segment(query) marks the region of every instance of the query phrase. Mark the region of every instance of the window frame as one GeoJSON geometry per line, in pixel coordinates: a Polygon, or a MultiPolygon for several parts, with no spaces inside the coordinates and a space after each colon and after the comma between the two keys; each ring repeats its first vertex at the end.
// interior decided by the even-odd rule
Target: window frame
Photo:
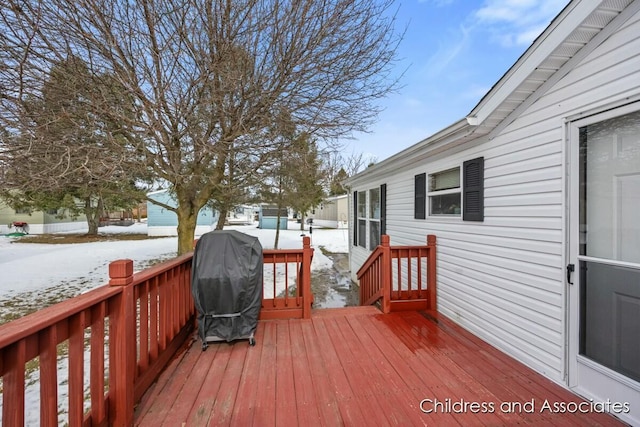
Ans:
{"type": "Polygon", "coordinates": [[[368,190],[364,190],[360,191],[357,191],[357,200],[356,213],[357,223],[354,225],[357,229],[357,246],[367,249],[367,228],[368,200],[368,190]],[[363,208],[363,212],[361,212],[361,205],[363,208]],[[361,228],[364,223],[364,229],[361,228]]]}
{"type": "Polygon", "coordinates": [[[462,169],[460,165],[458,166],[442,169],[427,175],[427,182],[430,184],[427,186],[426,199],[427,205],[425,209],[428,217],[433,218],[462,218],[462,194],[463,190],[462,185],[462,169]],[[451,195],[452,194],[458,194],[458,202],[457,213],[433,213],[433,198],[441,196],[451,195]],[[432,183],[435,176],[454,170],[457,170],[458,174],[458,187],[452,187],[440,190],[432,190],[432,183]]]}
{"type": "Polygon", "coordinates": [[[369,250],[374,250],[380,244],[381,208],[381,194],[380,187],[376,187],[368,190],[368,206],[367,212],[368,216],[368,220],[367,229],[368,227],[369,250]],[[376,212],[374,208],[373,201],[372,193],[377,192],[377,219],[376,216],[376,212]],[[373,229],[372,225],[373,223],[377,224],[377,238],[375,243],[373,237],[373,229]]]}

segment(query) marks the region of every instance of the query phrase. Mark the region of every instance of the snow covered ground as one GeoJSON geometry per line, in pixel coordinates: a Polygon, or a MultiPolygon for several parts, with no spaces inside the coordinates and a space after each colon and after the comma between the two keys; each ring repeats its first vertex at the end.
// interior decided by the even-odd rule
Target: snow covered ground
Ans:
{"type": "MultiPolygon", "coordinates": [[[[170,259],[176,255],[177,237],[158,238],[145,240],[101,242],[74,244],[13,244],[13,238],[0,237],[0,300],[6,300],[23,293],[36,292],[46,289],[54,290],[60,287],[74,288],[80,293],[108,282],[108,265],[112,260],[127,258],[133,260],[136,272],[143,269],[153,261],[170,259]]],[[[322,229],[315,228],[310,235],[308,229],[303,233],[312,237],[312,245],[317,248],[321,246],[331,252],[346,253],[348,249],[348,230],[322,229]]],[[[259,229],[254,225],[224,227],[258,237],[264,249],[274,248],[275,230],[259,229]]],[[[302,232],[298,229],[300,224],[290,223],[291,229],[280,231],[279,249],[302,248],[302,232]]],[[[146,234],[146,223],[137,223],[129,227],[109,226],[100,228],[100,233],[139,233],[146,234]]],[[[321,250],[315,250],[312,266],[313,270],[331,267],[331,260],[322,254],[321,250]]]]}
{"type": "MultiPolygon", "coordinates": [[[[126,241],[118,241],[72,244],[32,244],[14,243],[14,238],[0,236],[0,321],[21,316],[102,285],[108,283],[108,263],[114,260],[126,258],[134,260],[135,271],[141,270],[153,262],[170,259],[176,255],[177,238],[173,237],[126,241]]],[[[312,237],[312,245],[315,249],[311,270],[317,271],[332,268],[332,261],[320,251],[320,246],[333,253],[346,253],[348,249],[348,230],[320,229],[314,228],[312,232],[299,230],[299,224],[290,223],[290,229],[280,231],[279,249],[302,248],[302,234],[312,237]]],[[[36,369],[27,375],[27,387],[25,399],[26,425],[39,425],[39,375],[36,369]]],[[[264,249],[274,248],[275,230],[261,230],[252,225],[224,227],[258,237],[264,249]]],[[[146,234],[146,223],[137,223],[128,227],[111,226],[99,228],[101,234],[118,233],[146,234]]],[[[66,387],[61,386],[59,400],[59,425],[65,425],[67,408],[66,387]]],[[[59,384],[64,384],[68,376],[68,360],[64,354],[58,357],[59,384]]],[[[0,424],[2,424],[2,403],[0,399],[0,424]]]]}

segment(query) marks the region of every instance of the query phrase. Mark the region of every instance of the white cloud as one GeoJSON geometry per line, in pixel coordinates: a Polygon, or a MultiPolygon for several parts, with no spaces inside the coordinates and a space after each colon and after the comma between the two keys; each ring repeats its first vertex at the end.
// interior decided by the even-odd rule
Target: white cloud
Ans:
{"type": "Polygon", "coordinates": [[[504,46],[525,46],[530,44],[544,29],[568,2],[564,0],[487,0],[483,7],[478,10],[472,15],[476,25],[484,28],[492,34],[494,39],[504,46]]]}

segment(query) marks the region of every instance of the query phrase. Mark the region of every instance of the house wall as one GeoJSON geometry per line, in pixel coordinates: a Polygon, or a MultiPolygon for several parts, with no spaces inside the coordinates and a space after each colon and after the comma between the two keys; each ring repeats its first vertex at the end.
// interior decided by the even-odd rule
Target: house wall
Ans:
{"type": "Polygon", "coordinates": [[[307,217],[312,217],[314,221],[312,225],[317,226],[331,228],[347,228],[349,215],[348,212],[348,195],[343,195],[339,196],[330,197],[319,206],[315,208],[314,213],[307,215],[307,217]]]}
{"type": "Polygon", "coordinates": [[[88,230],[85,216],[81,215],[75,219],[67,217],[59,218],[53,215],[40,211],[36,211],[29,214],[16,214],[14,210],[4,204],[0,200],[0,234],[10,233],[15,230],[8,225],[14,222],[26,222],[28,225],[28,230],[30,234],[38,234],[62,232],[71,231],[84,232],[88,230]]]}
{"type": "MultiPolygon", "coordinates": [[[[371,175],[367,182],[354,180],[352,191],[365,190],[387,183],[387,229],[392,245],[422,244],[429,233],[438,237],[437,257],[438,310],[482,338],[555,381],[562,382],[565,377],[566,312],[565,308],[566,168],[564,133],[565,120],[582,117],[640,99],[640,17],[635,16],[605,41],[506,128],[492,139],[479,141],[433,156],[423,163],[408,165],[381,176],[371,175]],[[466,222],[458,218],[435,218],[417,221],[413,217],[414,195],[414,175],[421,173],[432,173],[460,165],[463,161],[484,155],[485,167],[485,217],[483,222],[466,222]]],[[[364,248],[351,247],[351,270],[354,275],[370,253],[364,248]]],[[[350,212],[353,212],[353,198],[349,196],[350,212]]],[[[350,230],[353,245],[353,224],[350,230]]]]}
{"type": "MultiPolygon", "coordinates": [[[[176,214],[172,211],[151,202],[147,202],[147,232],[149,236],[177,236],[177,231],[178,219],[176,214]]],[[[214,212],[210,209],[202,208],[199,213],[195,233],[196,235],[200,235],[212,230],[217,222],[218,212],[214,212]]],[[[151,193],[147,196],[170,206],[175,206],[176,203],[168,192],[164,191],[151,193]]]]}

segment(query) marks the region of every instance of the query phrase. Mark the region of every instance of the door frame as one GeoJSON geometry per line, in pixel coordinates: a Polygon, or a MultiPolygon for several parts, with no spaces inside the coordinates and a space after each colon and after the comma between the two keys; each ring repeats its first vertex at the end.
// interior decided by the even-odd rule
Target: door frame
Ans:
{"type": "MultiPolygon", "coordinates": [[[[575,268],[572,274],[565,274],[566,304],[567,309],[566,318],[566,384],[574,392],[586,398],[596,401],[612,401],[625,402],[624,390],[633,389],[638,391],[633,407],[640,399],[640,385],[635,381],[621,374],[599,364],[579,354],[580,340],[580,259],[587,261],[599,259],[579,255],[579,243],[581,236],[579,212],[579,187],[580,183],[579,170],[579,128],[611,119],[623,115],[640,111],[640,101],[635,101],[622,106],[612,107],[587,115],[565,119],[563,132],[565,141],[564,147],[566,155],[565,161],[566,169],[566,223],[566,236],[564,256],[566,265],[573,264],[575,268]],[[594,396],[594,384],[610,381],[617,384],[614,396],[594,396]],[[590,387],[586,380],[579,382],[579,376],[588,370],[592,382],[590,387]]],[[[614,414],[626,421],[635,422],[640,408],[631,408],[635,414],[614,414]]],[[[607,264],[638,268],[636,264],[610,260],[607,264]]]]}

